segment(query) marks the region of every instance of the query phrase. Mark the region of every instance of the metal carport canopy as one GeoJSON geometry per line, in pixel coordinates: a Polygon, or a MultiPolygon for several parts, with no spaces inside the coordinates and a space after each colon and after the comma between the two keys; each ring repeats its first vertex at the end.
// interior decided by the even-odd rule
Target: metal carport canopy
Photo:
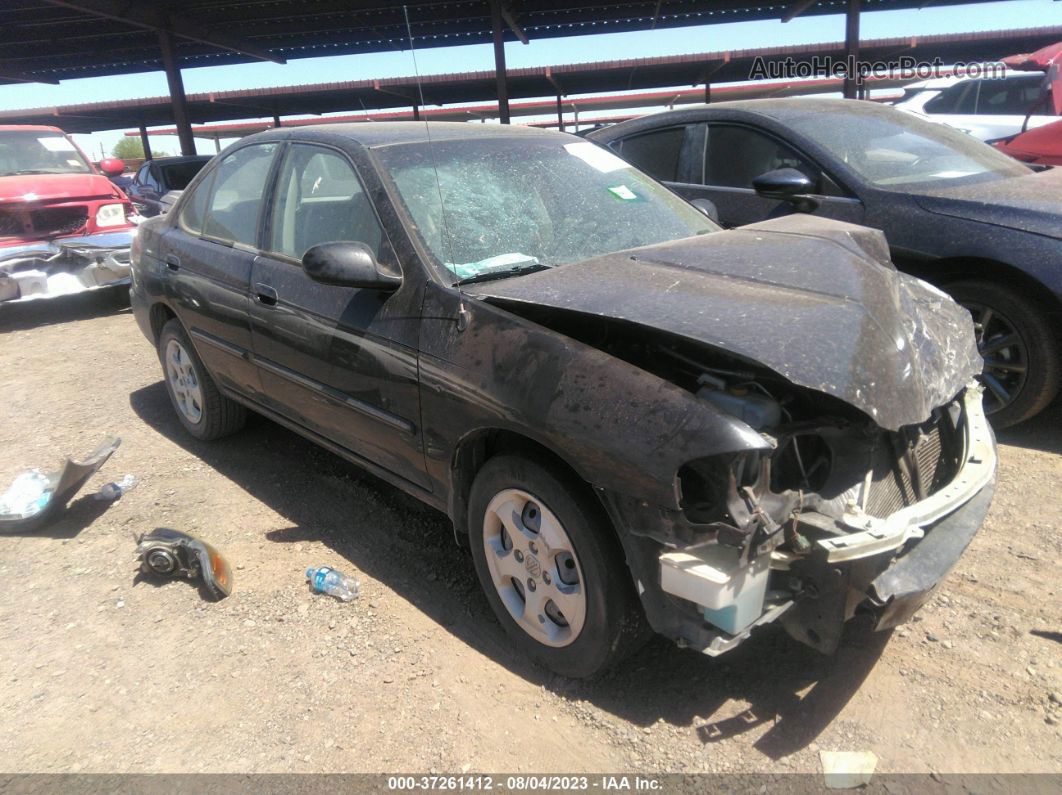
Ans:
{"type": "MultiPolygon", "coordinates": [[[[756,57],[771,65],[790,55],[803,61],[815,55],[841,57],[845,44],[837,42],[586,63],[512,69],[508,71],[509,97],[521,99],[703,85],[709,70],[719,99],[720,83],[745,80],[756,57]]],[[[414,76],[189,94],[187,98],[189,120],[196,124],[260,118],[411,107],[420,99],[414,76]]],[[[861,41],[861,51],[867,60],[888,59],[903,55],[926,60],[939,56],[944,62],[994,60],[1011,53],[1031,51],[1062,38],[1062,26],[1053,27],[870,40],[861,41]]],[[[0,122],[53,125],[75,133],[173,124],[174,119],[169,96],[31,109],[0,111],[0,122]]],[[[422,75],[421,83],[426,105],[447,105],[495,100],[494,72],[484,71],[454,74],[422,75]]]]}
{"type": "MultiPolygon", "coordinates": [[[[662,0],[627,0],[611,3],[582,0],[409,0],[404,4],[349,0],[24,0],[6,0],[0,8],[0,82],[41,82],[163,69],[166,75],[183,154],[195,153],[181,68],[264,60],[282,63],[293,58],[396,50],[489,42],[494,43],[495,84],[501,122],[509,121],[504,41],[640,30],[779,18],[785,21],[800,14],[846,14],[846,54],[854,60],[858,55],[860,11],[919,8],[926,0],[662,0]]],[[[937,6],[970,4],[990,0],[933,0],[937,6]]],[[[844,96],[855,96],[856,80],[851,74],[845,80],[844,96]]]]}
{"type": "MultiPolygon", "coordinates": [[[[163,69],[157,31],[171,32],[180,68],[226,64],[408,49],[409,43],[402,6],[408,8],[415,48],[492,42],[491,0],[408,0],[404,4],[351,0],[17,0],[5,0],[0,6],[0,81],[51,81],[163,69]]],[[[597,0],[499,0],[505,40],[532,39],[781,18],[797,13],[812,15],[847,13],[850,0],[634,0],[607,3],[597,0]]],[[[862,11],[921,8],[927,0],[861,0],[862,11]]],[[[933,0],[934,7],[982,2],[989,0],[933,0]]]]}

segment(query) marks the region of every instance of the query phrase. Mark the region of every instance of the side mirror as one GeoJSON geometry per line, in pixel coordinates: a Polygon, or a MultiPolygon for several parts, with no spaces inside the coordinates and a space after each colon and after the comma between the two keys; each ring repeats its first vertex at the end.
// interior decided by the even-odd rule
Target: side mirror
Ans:
{"type": "Polygon", "coordinates": [[[691,201],[691,204],[709,219],[718,224],[720,223],[720,219],[717,207],[714,202],[704,198],[696,198],[691,201]]]}
{"type": "Polygon", "coordinates": [[[790,202],[796,211],[809,213],[814,211],[819,206],[819,202],[806,194],[810,193],[815,190],[815,185],[806,175],[794,168],[781,168],[763,174],[753,179],[753,186],[757,194],[765,198],[781,200],[790,202]]]}
{"type": "Polygon", "coordinates": [[[396,290],[402,282],[401,276],[397,276],[382,270],[373,253],[366,244],[359,242],[338,241],[319,244],[308,249],[303,256],[302,263],[305,271],[310,278],[323,284],[390,291],[396,290]]]}
{"type": "Polygon", "coordinates": [[[125,170],[125,165],[123,161],[117,158],[105,158],[99,162],[100,169],[107,177],[120,176],[125,170]]]}

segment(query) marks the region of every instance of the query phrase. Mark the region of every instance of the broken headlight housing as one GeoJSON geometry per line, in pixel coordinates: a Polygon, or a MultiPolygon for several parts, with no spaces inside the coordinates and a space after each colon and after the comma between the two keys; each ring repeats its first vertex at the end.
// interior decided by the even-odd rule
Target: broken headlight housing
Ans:
{"type": "Polygon", "coordinates": [[[137,550],[141,563],[141,569],[144,573],[167,577],[181,576],[190,579],[201,578],[204,585],[213,598],[219,600],[229,595],[232,589],[233,579],[231,568],[226,559],[211,545],[183,532],[167,528],[158,528],[150,533],[139,537],[137,550]]]}

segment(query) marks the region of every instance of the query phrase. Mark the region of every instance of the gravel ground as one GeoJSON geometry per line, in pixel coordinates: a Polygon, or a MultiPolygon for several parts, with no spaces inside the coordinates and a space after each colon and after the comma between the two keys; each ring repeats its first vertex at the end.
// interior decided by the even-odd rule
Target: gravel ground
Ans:
{"type": "Polygon", "coordinates": [[[104,295],[80,295],[56,302],[0,307],[0,488],[26,467],[49,467],[63,454],[89,452],[106,434],[120,435],[124,444],[82,493],[133,472],[140,485],[113,506],[78,498],[61,521],[32,535],[0,537],[0,770],[8,772],[323,771],[422,772],[819,772],[819,750],[871,750],[879,757],[878,772],[1062,772],[1062,530],[1062,407],[1002,437],[1000,487],[988,521],[944,586],[915,622],[890,634],[851,627],[838,654],[827,659],[768,628],[734,653],[713,660],[657,640],[609,675],[590,683],[562,680],[514,655],[480,594],[468,554],[455,546],[445,517],[261,417],[251,419],[246,430],[222,443],[202,444],[183,434],[169,406],[157,360],[127,311],[115,311],[104,295]],[[221,603],[206,602],[193,584],[137,582],[133,536],[160,525],[197,533],[225,552],[235,569],[235,592],[221,603]],[[304,570],[325,563],[359,578],[363,595],[348,605],[307,592],[304,570]]]}

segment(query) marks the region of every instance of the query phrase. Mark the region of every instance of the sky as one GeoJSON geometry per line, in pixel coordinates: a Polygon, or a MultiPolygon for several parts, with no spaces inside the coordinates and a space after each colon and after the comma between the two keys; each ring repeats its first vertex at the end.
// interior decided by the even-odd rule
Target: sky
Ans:
{"type": "MultiPolygon", "coordinates": [[[[785,45],[838,41],[844,38],[843,15],[800,17],[784,24],[777,20],[743,22],[670,29],[536,40],[527,45],[512,41],[505,46],[507,65],[513,68],[785,45]]],[[[407,51],[297,59],[283,65],[262,62],[222,66],[183,69],[182,73],[187,93],[414,75],[413,56],[407,51]]],[[[964,6],[929,7],[915,10],[865,12],[861,20],[861,38],[925,35],[1056,25],[1062,25],[1062,3],[1057,0],[1005,0],[964,6]]],[[[59,85],[25,84],[0,86],[0,109],[29,108],[167,95],[167,84],[162,71],[63,81],[59,85]]],[[[416,51],[416,65],[420,75],[493,69],[493,51],[490,43],[416,51]]],[[[108,153],[124,131],[109,131],[73,137],[92,158],[99,158],[101,145],[108,153]]],[[[178,146],[175,136],[151,136],[152,148],[176,153],[178,146]]],[[[212,141],[196,140],[200,153],[214,153],[212,141]]]]}

